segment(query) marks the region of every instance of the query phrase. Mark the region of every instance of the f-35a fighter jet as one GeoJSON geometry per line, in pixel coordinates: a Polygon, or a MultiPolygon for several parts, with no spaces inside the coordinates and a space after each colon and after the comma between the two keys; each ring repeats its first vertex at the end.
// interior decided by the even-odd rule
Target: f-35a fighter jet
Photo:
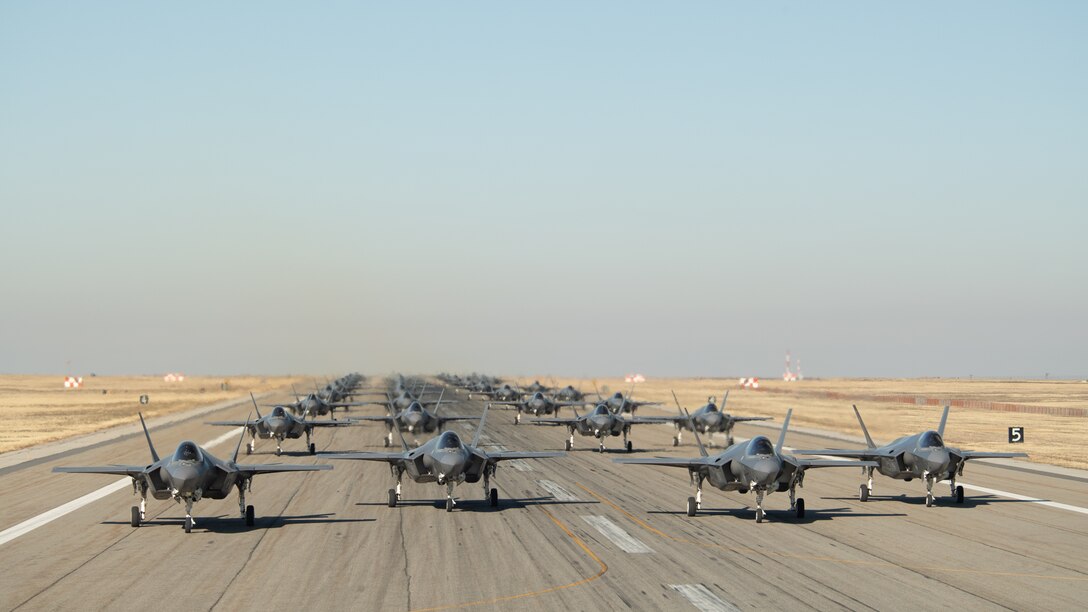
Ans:
{"type": "Polygon", "coordinates": [[[490,477],[495,475],[498,463],[503,460],[557,457],[564,456],[563,452],[550,452],[484,451],[479,445],[487,414],[486,407],[471,444],[466,444],[454,431],[446,431],[415,449],[410,448],[398,429],[403,448],[401,453],[362,452],[324,455],[326,459],[388,462],[396,482],[396,487],[389,490],[389,507],[395,507],[401,498],[401,480],[406,473],[415,483],[436,483],[447,488],[446,511],[452,511],[455,505],[453,494],[455,485],[463,482],[474,483],[482,480],[485,496],[492,508],[498,504],[498,490],[490,487],[490,477]]]}
{"type": "Polygon", "coordinates": [[[388,430],[387,435],[383,438],[385,447],[393,446],[393,433],[394,427],[402,432],[407,432],[413,434],[426,433],[430,434],[443,429],[446,423],[454,421],[474,420],[478,417],[452,416],[439,416],[442,394],[440,394],[438,406],[433,413],[426,410],[420,402],[414,401],[404,410],[398,411],[391,400],[388,405],[389,414],[382,416],[372,416],[350,417],[351,421],[377,421],[384,422],[388,430]]]}
{"type": "Polygon", "coordinates": [[[798,458],[783,452],[784,441],[793,409],[787,412],[777,444],[773,446],[768,438],[761,435],[733,445],[713,457],[708,454],[697,432],[694,432],[701,456],[697,458],[621,458],[612,460],[617,463],[655,465],[687,469],[696,489],[696,495],[687,499],[687,516],[694,516],[701,505],[703,481],[708,480],[712,486],[725,491],[754,492],[756,499],[756,523],[762,522],[766,515],[762,505],[764,495],[775,492],[789,492],[790,509],[799,518],[804,518],[805,512],[804,500],[796,497],[796,488],[803,486],[804,473],[808,468],[874,466],[874,461],[811,460],[798,458]]]}
{"type": "Polygon", "coordinates": [[[672,417],[647,417],[647,420],[662,423],[666,422],[671,423],[676,427],[677,432],[673,440],[673,446],[678,446],[681,441],[682,431],[687,430],[692,432],[693,428],[703,434],[712,433],[724,433],[727,437],[726,447],[735,443],[732,433],[733,426],[739,422],[770,420],[770,417],[754,417],[734,416],[723,411],[729,392],[725,391],[720,409],[714,402],[714,397],[708,398],[708,403],[688,415],[684,411],[674,393],[673,397],[677,404],[679,415],[672,417]]]}
{"type": "Polygon", "coordinates": [[[224,499],[234,488],[238,491],[240,513],[247,526],[253,526],[255,518],[254,506],[245,504],[245,492],[250,486],[254,476],[265,473],[330,470],[332,465],[289,465],[277,464],[243,465],[236,463],[245,431],[240,438],[230,461],[218,459],[192,441],[181,441],[172,456],[161,460],[153,445],[141,413],[140,420],[151,452],[152,464],[144,466],[115,465],[88,467],[54,467],[53,472],[111,474],[132,477],[134,491],[141,494],[141,505],[131,507],[131,526],[138,527],[145,517],[147,496],[149,492],[157,499],[164,500],[170,499],[186,505],[184,531],[190,533],[194,523],[191,513],[193,504],[203,498],[224,499]]]}
{"type": "Polygon", "coordinates": [[[634,448],[632,442],[628,439],[632,424],[656,424],[661,422],[654,419],[628,416],[610,411],[605,403],[597,405],[592,411],[580,417],[575,409],[573,419],[551,418],[533,419],[529,422],[539,425],[558,425],[567,427],[570,433],[570,437],[565,443],[565,450],[570,451],[573,447],[575,433],[584,436],[592,436],[597,438],[599,442],[599,452],[605,452],[605,437],[623,435],[623,445],[627,452],[631,452],[634,448]]]}
{"type": "Polygon", "coordinates": [[[924,479],[926,486],[926,507],[932,506],[934,502],[933,487],[936,482],[948,479],[952,496],[956,503],[964,503],[964,487],[956,485],[956,477],[962,475],[965,463],[968,459],[1026,457],[1026,452],[993,452],[967,451],[945,446],[942,438],[950,407],[945,406],[938,428],[899,438],[889,444],[876,447],[855,405],[854,410],[865,437],[868,448],[859,450],[842,450],[796,451],[797,454],[811,455],[816,454],[839,457],[850,457],[875,462],[874,466],[866,467],[867,483],[860,486],[859,501],[867,501],[872,492],[874,468],[885,476],[906,481],[917,478],[924,479]]]}
{"type": "Polygon", "coordinates": [[[276,455],[282,454],[282,444],[285,439],[297,439],[305,435],[307,449],[311,455],[316,454],[316,446],[311,440],[313,429],[320,427],[340,427],[353,425],[352,421],[340,421],[332,420],[322,421],[308,420],[294,416],[282,405],[274,406],[269,414],[262,416],[251,393],[257,416],[256,420],[242,420],[206,422],[207,425],[219,426],[246,427],[252,439],[246,446],[246,455],[252,454],[255,449],[255,439],[276,439],[276,455]]]}
{"type": "Polygon", "coordinates": [[[512,408],[516,409],[515,424],[520,424],[522,412],[536,416],[552,414],[558,416],[560,407],[586,405],[583,401],[567,402],[554,400],[549,398],[541,392],[536,392],[529,396],[515,401],[493,401],[490,405],[501,406],[507,409],[512,408]]]}

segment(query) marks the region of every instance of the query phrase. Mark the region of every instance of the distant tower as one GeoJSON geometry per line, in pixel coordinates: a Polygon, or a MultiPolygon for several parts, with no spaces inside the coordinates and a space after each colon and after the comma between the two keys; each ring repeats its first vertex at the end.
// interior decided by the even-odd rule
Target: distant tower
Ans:
{"type": "Polygon", "coordinates": [[[796,376],[797,380],[803,380],[803,376],[801,366],[801,362],[800,358],[798,358],[796,364],[796,376]]]}
{"type": "Polygon", "coordinates": [[[785,371],[783,375],[783,381],[793,381],[797,380],[798,376],[791,371],[791,353],[787,350],[785,361],[785,371]]]}

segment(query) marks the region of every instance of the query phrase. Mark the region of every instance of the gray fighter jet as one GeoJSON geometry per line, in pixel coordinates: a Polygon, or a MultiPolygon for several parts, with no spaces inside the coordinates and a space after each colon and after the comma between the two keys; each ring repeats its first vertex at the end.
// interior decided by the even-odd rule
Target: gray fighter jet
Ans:
{"type": "Polygon", "coordinates": [[[522,398],[523,394],[521,390],[511,386],[509,383],[504,383],[500,386],[487,391],[479,391],[471,390],[467,392],[467,396],[470,400],[475,396],[482,396],[488,399],[503,401],[516,401],[522,398]]]}
{"type": "Polygon", "coordinates": [[[453,431],[446,431],[415,449],[411,449],[398,429],[403,448],[402,453],[388,453],[368,452],[322,455],[326,459],[379,461],[388,463],[396,481],[396,487],[389,490],[388,506],[395,507],[401,498],[401,481],[405,473],[416,483],[436,483],[447,488],[446,510],[451,512],[455,505],[453,494],[454,487],[461,482],[475,483],[482,480],[485,498],[493,508],[498,505],[498,490],[490,487],[490,477],[495,475],[498,462],[505,460],[555,457],[564,456],[563,452],[550,452],[484,451],[479,445],[487,414],[486,407],[471,444],[467,444],[453,431]]]}
{"type": "Polygon", "coordinates": [[[639,424],[656,424],[660,421],[624,415],[612,412],[604,403],[597,405],[592,411],[580,417],[574,408],[574,418],[569,419],[557,418],[533,419],[529,422],[538,425],[550,425],[565,426],[569,431],[569,437],[565,444],[565,450],[570,451],[573,447],[575,433],[584,436],[591,436],[597,438],[599,443],[599,452],[605,452],[605,437],[623,435],[623,446],[628,453],[633,451],[633,443],[628,439],[632,425],[639,424]]]}
{"type": "Polygon", "coordinates": [[[655,402],[649,402],[635,401],[630,399],[630,392],[626,395],[618,391],[605,399],[601,399],[598,391],[598,401],[607,404],[610,410],[617,413],[629,413],[633,415],[638,408],[644,406],[658,406],[662,404],[655,402]]]}
{"type": "Polygon", "coordinates": [[[563,401],[580,401],[584,399],[584,395],[582,392],[570,385],[568,385],[556,392],[553,397],[558,400],[563,401]]]}
{"type": "Polygon", "coordinates": [[[957,503],[964,503],[964,487],[956,485],[956,478],[962,475],[965,463],[968,459],[1026,457],[1026,452],[996,452],[966,451],[944,445],[943,434],[950,407],[945,406],[938,428],[899,438],[886,445],[877,447],[872,439],[855,405],[854,410],[869,448],[860,450],[799,450],[796,454],[857,458],[875,462],[873,466],[866,467],[863,472],[867,477],[867,483],[860,486],[859,501],[867,501],[872,492],[872,476],[875,469],[885,476],[910,482],[916,478],[924,479],[926,486],[926,507],[934,505],[933,485],[939,481],[949,479],[951,495],[957,503]]]}
{"type": "Polygon", "coordinates": [[[509,407],[517,410],[515,417],[515,424],[520,424],[522,412],[536,416],[553,414],[558,417],[560,407],[568,406],[577,406],[586,405],[584,401],[567,402],[550,399],[541,392],[536,392],[531,395],[515,401],[494,401],[490,403],[497,406],[509,407]]]}
{"type": "Polygon", "coordinates": [[[216,426],[246,427],[252,439],[246,446],[246,455],[252,454],[255,449],[255,439],[276,439],[276,455],[282,454],[282,444],[285,439],[298,439],[305,435],[307,449],[311,455],[316,454],[316,446],[311,440],[314,428],[323,427],[340,427],[353,425],[352,421],[317,421],[296,417],[289,412],[286,406],[280,405],[274,406],[269,414],[262,416],[251,393],[257,416],[256,420],[245,420],[205,422],[206,424],[216,426]]]}
{"type": "Polygon", "coordinates": [[[293,465],[275,464],[241,465],[236,462],[245,432],[240,437],[231,459],[227,461],[216,458],[194,442],[184,441],[179,444],[173,455],[161,460],[154,447],[141,414],[140,419],[152,458],[152,464],[139,466],[119,465],[84,467],[55,467],[52,472],[109,474],[132,477],[134,493],[142,495],[140,505],[131,507],[131,526],[138,527],[145,518],[147,495],[151,493],[155,499],[164,500],[170,499],[186,505],[184,531],[190,533],[194,523],[191,513],[193,504],[203,498],[224,499],[234,487],[238,491],[240,512],[247,526],[253,526],[255,518],[254,506],[245,504],[245,491],[250,488],[254,476],[265,473],[330,470],[332,465],[293,465]]]}
{"type": "MultiPolygon", "coordinates": [[[[283,406],[288,408],[297,415],[310,416],[321,416],[330,415],[331,419],[336,419],[335,410],[339,408],[346,409],[353,406],[358,406],[371,405],[371,402],[331,402],[324,399],[316,392],[309,393],[304,397],[300,397],[295,390],[296,402],[289,404],[283,404],[283,406]]],[[[272,405],[268,407],[274,407],[277,405],[272,405]]]]}
{"type": "Polygon", "coordinates": [[[551,391],[551,387],[549,387],[540,383],[539,380],[534,380],[533,383],[526,387],[526,392],[531,394],[538,393],[546,393],[551,391]]]}
{"type": "MultiPolygon", "coordinates": [[[[414,401],[405,410],[397,411],[392,401],[388,405],[389,414],[382,416],[371,416],[349,417],[353,421],[379,421],[385,423],[388,431],[383,440],[386,447],[393,446],[393,429],[413,434],[425,433],[430,434],[443,429],[446,423],[455,421],[476,420],[478,417],[452,416],[438,416],[441,409],[441,402],[433,413],[426,410],[420,402],[414,401]]],[[[439,403],[442,397],[440,393],[439,403]]]]}
{"type": "Polygon", "coordinates": [[[796,488],[803,486],[804,473],[808,468],[875,466],[873,461],[814,460],[797,458],[782,451],[792,410],[787,412],[777,444],[773,446],[768,438],[762,435],[730,446],[717,455],[711,457],[706,450],[697,431],[693,431],[701,454],[699,458],[621,458],[612,460],[617,463],[667,466],[687,469],[696,489],[696,495],[687,499],[687,516],[694,516],[701,507],[703,481],[708,480],[712,486],[725,491],[754,492],[756,499],[756,523],[762,522],[766,515],[762,505],[764,495],[775,492],[789,492],[790,509],[799,519],[805,516],[804,500],[796,497],[796,488]]]}
{"type": "Polygon", "coordinates": [[[770,420],[770,417],[754,417],[736,416],[728,414],[724,410],[728,395],[728,390],[723,395],[723,400],[720,409],[715,403],[713,397],[708,398],[708,403],[686,416],[674,392],[673,396],[678,408],[679,414],[673,417],[647,417],[648,420],[661,423],[667,422],[672,424],[678,429],[673,441],[673,446],[680,445],[683,430],[692,431],[692,426],[701,433],[723,433],[727,436],[726,447],[735,443],[732,433],[734,425],[739,422],[770,420]]]}

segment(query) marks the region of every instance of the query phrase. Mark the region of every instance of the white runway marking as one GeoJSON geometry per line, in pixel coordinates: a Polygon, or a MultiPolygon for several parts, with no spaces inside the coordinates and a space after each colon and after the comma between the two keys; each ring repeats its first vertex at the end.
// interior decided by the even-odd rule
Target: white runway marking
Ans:
{"type": "MultiPolygon", "coordinates": [[[[0,546],[59,518],[77,510],[114,492],[130,487],[132,480],[127,476],[118,481],[50,510],[31,518],[1,532],[0,533],[0,546]]],[[[214,439],[203,445],[206,449],[220,444],[228,440],[240,437],[243,428],[236,428],[214,439]]]]}
{"type": "Polygon", "coordinates": [[[578,498],[556,483],[549,480],[539,480],[538,484],[549,493],[557,500],[562,501],[578,501],[578,498]]]}
{"type": "Polygon", "coordinates": [[[704,612],[739,612],[739,608],[721,599],[714,594],[702,584],[681,584],[677,585],[667,585],[678,592],[687,599],[695,607],[704,612]]]}
{"type": "Polygon", "coordinates": [[[601,516],[581,516],[585,521],[594,527],[603,535],[625,552],[639,554],[654,553],[655,551],[642,542],[633,537],[620,527],[605,517],[601,516]]]}
{"type": "MultiPolygon", "coordinates": [[[[965,490],[972,490],[1000,497],[1033,503],[1068,511],[1084,514],[1088,514],[1088,508],[1081,507],[1022,495],[1010,492],[967,484],[960,482],[965,490]]],[[[851,460],[846,458],[823,455],[812,455],[811,457],[823,459],[830,459],[844,461],[851,460]]],[[[795,450],[787,447],[787,450],[795,450]]]]}

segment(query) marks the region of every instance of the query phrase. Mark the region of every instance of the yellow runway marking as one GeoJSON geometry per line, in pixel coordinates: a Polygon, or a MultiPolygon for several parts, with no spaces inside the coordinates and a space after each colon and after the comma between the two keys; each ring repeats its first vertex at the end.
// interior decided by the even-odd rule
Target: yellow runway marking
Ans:
{"type": "Polygon", "coordinates": [[[792,554],[745,547],[729,546],[713,543],[691,540],[670,535],[650,525],[601,495],[581,484],[576,482],[579,487],[605,504],[610,506],[644,529],[663,538],[679,543],[745,554],[751,553],[784,558],[809,561],[823,561],[848,565],[899,568],[917,571],[941,572],[1054,580],[1071,581],[1088,581],[1088,577],[1080,576],[1065,576],[984,570],[940,566],[902,565],[886,561],[855,560],[816,555],[792,554]]]}
{"type": "Polygon", "coordinates": [[[594,561],[599,565],[600,569],[596,574],[570,583],[530,592],[462,603],[437,606],[428,608],[417,609],[413,612],[431,612],[441,610],[457,609],[483,605],[495,604],[518,599],[534,597],[579,586],[597,580],[607,572],[608,566],[575,534],[571,530],[545,509],[539,508],[543,513],[561,529],[594,561]]]}

